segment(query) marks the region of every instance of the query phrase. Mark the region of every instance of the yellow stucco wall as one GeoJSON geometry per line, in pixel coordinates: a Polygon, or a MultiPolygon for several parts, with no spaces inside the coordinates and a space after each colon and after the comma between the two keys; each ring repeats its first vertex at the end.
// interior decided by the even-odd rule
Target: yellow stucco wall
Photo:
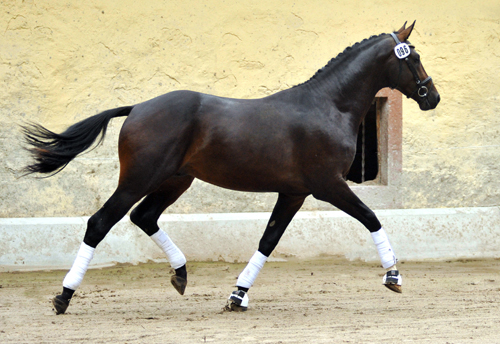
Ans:
{"type": "MultiPolygon", "coordinates": [[[[37,0],[16,1],[8,0],[0,2],[0,79],[2,94],[0,98],[0,174],[2,184],[0,217],[63,216],[92,215],[111,194],[117,184],[118,168],[116,139],[123,120],[114,119],[104,146],[75,160],[62,173],[50,179],[17,178],[15,171],[26,164],[27,155],[20,147],[20,133],[16,125],[25,120],[38,122],[56,131],[105,109],[134,104],[173,90],[188,89],[229,97],[252,98],[262,97],[305,81],[346,47],[372,35],[396,30],[406,21],[418,20],[410,40],[420,52],[427,72],[433,77],[443,99],[436,110],[422,113],[413,101],[403,100],[403,200],[405,208],[434,207],[486,206],[499,205],[500,127],[500,3],[496,0],[480,1],[437,1],[432,3],[381,1],[228,1],[218,0],[151,1],[109,0],[105,1],[37,0]]],[[[276,195],[236,193],[197,183],[169,212],[270,211],[276,195]]]]}

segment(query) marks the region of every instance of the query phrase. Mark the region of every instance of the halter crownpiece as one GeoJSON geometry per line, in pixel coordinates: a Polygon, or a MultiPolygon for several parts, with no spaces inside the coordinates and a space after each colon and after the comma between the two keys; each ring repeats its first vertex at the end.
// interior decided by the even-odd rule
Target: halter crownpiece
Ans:
{"type": "Polygon", "coordinates": [[[426,98],[429,89],[425,86],[433,79],[429,76],[425,79],[421,81],[414,65],[408,58],[411,52],[410,47],[407,43],[401,42],[395,33],[390,33],[396,43],[394,50],[396,56],[400,61],[400,70],[397,83],[395,89],[399,83],[399,80],[401,72],[401,61],[405,60],[408,66],[414,77],[415,81],[417,85],[417,89],[408,96],[406,97],[411,98],[416,91],[420,98],[426,98]]]}
{"type": "Polygon", "coordinates": [[[391,33],[392,38],[393,37],[397,44],[394,48],[394,51],[399,60],[407,58],[410,55],[411,51],[409,46],[405,43],[400,42],[397,36],[393,33],[391,33]]]}

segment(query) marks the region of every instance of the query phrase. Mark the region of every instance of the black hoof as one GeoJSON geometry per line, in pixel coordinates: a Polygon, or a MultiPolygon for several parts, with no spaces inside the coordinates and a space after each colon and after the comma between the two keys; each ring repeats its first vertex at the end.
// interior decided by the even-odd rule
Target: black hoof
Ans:
{"type": "Polygon", "coordinates": [[[184,295],[185,290],[187,285],[187,281],[186,279],[176,275],[172,275],[171,278],[171,282],[174,287],[178,292],[180,295],[184,295]]]}
{"type": "Polygon", "coordinates": [[[62,314],[64,314],[69,305],[69,301],[64,299],[61,295],[57,295],[57,296],[53,298],[52,302],[54,307],[54,309],[57,315],[62,314]]]}
{"type": "Polygon", "coordinates": [[[231,311],[238,312],[243,312],[247,311],[248,307],[246,307],[239,305],[234,302],[231,302],[229,306],[231,311]]]}

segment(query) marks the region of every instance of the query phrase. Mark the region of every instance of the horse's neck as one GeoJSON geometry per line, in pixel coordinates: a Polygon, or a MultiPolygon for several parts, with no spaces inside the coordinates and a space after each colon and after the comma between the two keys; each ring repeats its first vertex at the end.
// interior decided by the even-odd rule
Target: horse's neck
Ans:
{"type": "MultiPolygon", "coordinates": [[[[350,114],[357,117],[360,123],[368,110],[376,94],[381,88],[385,87],[388,79],[385,75],[386,63],[387,59],[386,54],[379,54],[378,59],[372,52],[377,50],[372,48],[362,51],[355,56],[346,56],[329,70],[325,70],[322,76],[310,85],[318,92],[320,92],[330,99],[339,111],[350,114]]],[[[378,42],[383,46],[383,42],[378,42]]],[[[391,53],[389,50],[387,56],[391,53]]]]}

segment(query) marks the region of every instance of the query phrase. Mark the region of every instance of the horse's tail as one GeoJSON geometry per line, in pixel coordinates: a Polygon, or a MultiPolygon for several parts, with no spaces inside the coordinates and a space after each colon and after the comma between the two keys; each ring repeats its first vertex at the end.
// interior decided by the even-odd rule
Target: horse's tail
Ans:
{"type": "Polygon", "coordinates": [[[33,173],[38,173],[54,175],[64,169],[68,163],[74,159],[79,154],[90,148],[97,138],[101,135],[96,145],[99,145],[104,139],[109,122],[113,117],[128,116],[134,106],[127,106],[114,109],[108,110],[83,120],[69,127],[62,134],[57,134],[40,125],[31,123],[21,127],[26,141],[30,147],[26,149],[31,153],[35,161],[35,163],[29,165],[24,168],[25,175],[33,173]]]}

